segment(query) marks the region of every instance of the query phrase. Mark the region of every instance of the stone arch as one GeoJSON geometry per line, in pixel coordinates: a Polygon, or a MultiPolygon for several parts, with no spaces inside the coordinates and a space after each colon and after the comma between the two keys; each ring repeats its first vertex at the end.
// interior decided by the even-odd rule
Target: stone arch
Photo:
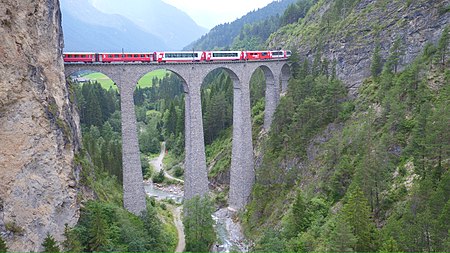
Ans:
{"type": "Polygon", "coordinates": [[[270,67],[265,65],[262,65],[258,67],[264,72],[266,85],[265,98],[265,103],[264,124],[264,128],[267,132],[270,127],[272,122],[273,115],[276,109],[279,99],[280,89],[279,84],[279,79],[274,72],[270,67]]]}
{"type": "Polygon", "coordinates": [[[286,94],[288,86],[288,82],[291,76],[291,69],[289,64],[288,63],[284,63],[281,69],[280,79],[281,83],[281,95],[282,95],[286,94]]]}
{"type": "Polygon", "coordinates": [[[136,76],[136,81],[135,79],[136,86],[139,81],[143,77],[147,74],[157,70],[164,70],[168,71],[177,76],[180,80],[183,87],[185,93],[189,93],[189,88],[185,78],[178,70],[168,67],[156,67],[158,68],[145,69],[141,71],[136,76]]]}
{"type": "Polygon", "coordinates": [[[84,67],[81,67],[72,68],[65,66],[65,77],[66,79],[74,75],[79,72],[84,71],[90,71],[100,73],[106,76],[112,80],[114,84],[118,87],[118,91],[120,94],[121,90],[121,84],[116,81],[121,79],[113,72],[103,68],[99,69],[92,66],[88,66],[88,65],[84,67]]]}

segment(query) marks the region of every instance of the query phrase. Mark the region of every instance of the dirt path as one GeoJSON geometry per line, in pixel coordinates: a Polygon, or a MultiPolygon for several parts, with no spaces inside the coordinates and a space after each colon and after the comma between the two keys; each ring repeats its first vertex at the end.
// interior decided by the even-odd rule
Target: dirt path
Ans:
{"type": "MultiPolygon", "coordinates": [[[[173,214],[173,220],[177,230],[178,238],[178,243],[175,252],[183,252],[185,248],[185,239],[184,228],[182,222],[181,216],[182,206],[178,206],[180,207],[174,207],[170,208],[173,214]]],[[[165,155],[165,143],[164,141],[161,145],[161,150],[160,155],[156,158],[150,160],[150,164],[155,168],[156,172],[162,171],[160,170],[164,168],[162,162],[165,155]]],[[[165,177],[176,181],[183,182],[185,182],[182,180],[174,177],[169,174],[165,171],[164,170],[165,177]]]]}
{"type": "Polygon", "coordinates": [[[185,239],[184,228],[181,219],[181,214],[182,206],[172,209],[173,214],[174,218],[174,222],[177,229],[178,235],[178,244],[176,248],[175,252],[183,252],[185,248],[185,239]]]}
{"type": "MultiPolygon", "coordinates": [[[[165,155],[165,151],[166,151],[165,147],[165,143],[164,141],[161,145],[161,151],[159,156],[158,157],[151,160],[150,159],[150,164],[154,167],[157,173],[163,169],[163,164],[162,162],[165,155]]],[[[168,171],[164,171],[164,173],[165,177],[170,179],[176,181],[184,183],[184,181],[180,179],[176,178],[171,175],[166,172],[168,171]]]]}

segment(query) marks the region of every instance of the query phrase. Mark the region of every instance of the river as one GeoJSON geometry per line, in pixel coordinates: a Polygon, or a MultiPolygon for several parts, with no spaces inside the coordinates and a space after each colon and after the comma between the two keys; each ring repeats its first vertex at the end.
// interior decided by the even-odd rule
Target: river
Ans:
{"type": "MultiPolygon", "coordinates": [[[[233,221],[234,212],[226,208],[222,208],[213,213],[212,218],[214,219],[215,223],[214,227],[218,238],[216,243],[212,246],[211,252],[248,252],[250,244],[246,241],[239,223],[233,221]]],[[[144,182],[144,189],[149,196],[154,197],[159,200],[171,199],[181,205],[183,198],[183,193],[176,186],[157,187],[151,182],[144,182]]],[[[174,212],[174,221],[177,226],[178,235],[180,239],[176,252],[182,252],[184,248],[184,232],[182,228],[180,230],[181,219],[180,215],[181,207],[172,212],[174,212]]],[[[159,156],[149,161],[155,168],[159,172],[162,168],[162,160],[165,154],[165,146],[164,144],[160,146],[162,150],[159,156]]]]}

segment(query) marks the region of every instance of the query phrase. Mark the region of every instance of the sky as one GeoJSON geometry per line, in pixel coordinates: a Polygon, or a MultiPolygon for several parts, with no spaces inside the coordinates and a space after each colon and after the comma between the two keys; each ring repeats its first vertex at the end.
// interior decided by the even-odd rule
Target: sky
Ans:
{"type": "Polygon", "coordinates": [[[162,0],[165,2],[172,5],[185,12],[199,25],[204,27],[210,29],[217,25],[227,22],[231,22],[251,11],[261,8],[274,1],[275,0],[162,0]]]}

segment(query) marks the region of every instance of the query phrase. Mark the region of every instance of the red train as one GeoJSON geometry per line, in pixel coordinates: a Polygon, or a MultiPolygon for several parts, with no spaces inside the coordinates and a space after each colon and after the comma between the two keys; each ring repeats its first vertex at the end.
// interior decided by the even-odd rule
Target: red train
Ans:
{"type": "Polygon", "coordinates": [[[271,60],[287,58],[292,55],[290,50],[277,50],[275,51],[193,51],[191,52],[185,51],[142,53],[88,53],[68,52],[63,54],[64,62],[77,62],[90,63],[101,62],[105,63],[118,62],[156,62],[160,63],[171,62],[198,62],[221,61],[242,61],[271,60]]]}

